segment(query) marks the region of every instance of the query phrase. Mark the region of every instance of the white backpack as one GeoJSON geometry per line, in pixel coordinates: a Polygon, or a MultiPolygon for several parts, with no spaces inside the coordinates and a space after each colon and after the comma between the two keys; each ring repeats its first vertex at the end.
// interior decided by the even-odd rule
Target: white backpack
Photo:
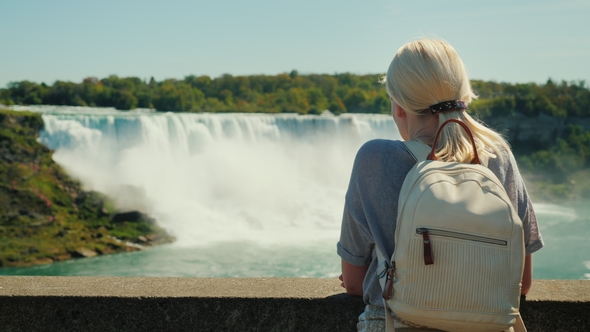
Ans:
{"type": "Polygon", "coordinates": [[[517,331],[524,329],[519,313],[520,293],[525,254],[522,223],[502,184],[488,168],[480,165],[473,137],[468,127],[461,121],[453,119],[444,123],[439,130],[432,148],[420,142],[404,142],[418,162],[407,175],[400,192],[395,240],[395,251],[389,261],[378,251],[379,263],[385,266],[379,277],[384,293],[388,319],[387,328],[393,332],[393,322],[389,314],[389,308],[402,320],[420,326],[449,331],[504,331],[515,325],[517,331]],[[436,161],[435,151],[442,128],[451,121],[462,126],[470,136],[475,155],[472,164],[436,161]]]}

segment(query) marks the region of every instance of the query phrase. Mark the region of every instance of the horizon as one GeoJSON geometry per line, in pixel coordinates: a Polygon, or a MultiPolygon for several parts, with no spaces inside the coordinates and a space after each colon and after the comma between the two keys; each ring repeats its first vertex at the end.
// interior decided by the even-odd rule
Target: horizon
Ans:
{"type": "Polygon", "coordinates": [[[100,2],[78,2],[70,0],[57,0],[50,3],[39,0],[25,2],[2,2],[0,8],[6,15],[0,22],[0,37],[3,41],[3,50],[0,54],[0,88],[6,88],[9,82],[29,81],[51,85],[56,81],[80,82],[86,77],[104,78],[111,75],[161,81],[171,78],[181,79],[188,75],[218,77],[226,73],[234,76],[275,75],[296,70],[302,75],[340,73],[365,75],[384,74],[396,50],[406,42],[422,37],[434,37],[446,40],[455,47],[465,64],[472,80],[512,83],[545,83],[549,78],[555,82],[590,81],[590,36],[585,32],[590,31],[590,2],[581,0],[526,0],[515,3],[509,0],[471,3],[455,0],[442,3],[432,0],[411,3],[383,0],[372,0],[359,5],[351,0],[300,1],[296,4],[262,0],[253,0],[247,3],[234,0],[212,2],[180,0],[163,3],[151,0],[118,2],[111,0],[100,2]]]}
{"type": "MultiPolygon", "coordinates": [[[[104,77],[87,76],[77,80],[65,80],[57,79],[51,83],[30,81],[30,82],[38,84],[44,84],[48,86],[52,86],[57,82],[69,82],[77,84],[81,84],[86,78],[95,78],[99,80],[106,79],[111,76],[116,76],[121,79],[132,78],[137,78],[147,84],[153,78],[154,78],[156,82],[162,82],[168,80],[175,80],[180,81],[190,76],[197,76],[195,77],[207,76],[213,80],[223,77],[225,75],[229,75],[233,77],[273,76],[284,75],[289,75],[291,71],[287,71],[274,74],[257,74],[235,75],[228,73],[223,73],[217,76],[201,75],[197,75],[189,74],[182,77],[169,77],[158,80],[153,77],[121,76],[116,74],[111,74],[104,77]]],[[[502,84],[530,84],[545,85],[550,80],[556,84],[563,82],[570,84],[584,82],[584,87],[590,90],[590,86],[588,81],[580,79],[568,80],[559,80],[549,77],[545,81],[537,82],[530,81],[526,82],[510,82],[499,80],[486,80],[475,78],[470,78],[470,81],[481,81],[502,84]]],[[[365,73],[359,74],[347,72],[325,73],[302,73],[295,69],[299,76],[324,75],[334,76],[344,74],[349,74],[357,76],[366,76],[385,75],[385,73],[365,73]]],[[[10,83],[21,82],[23,81],[12,81],[7,83],[5,87],[0,87],[0,89],[6,89],[10,83]]]]}

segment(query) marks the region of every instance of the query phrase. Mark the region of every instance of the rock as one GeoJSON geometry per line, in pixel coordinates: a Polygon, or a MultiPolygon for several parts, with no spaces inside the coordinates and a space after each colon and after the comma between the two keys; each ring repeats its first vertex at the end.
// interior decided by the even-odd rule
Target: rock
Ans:
{"type": "Polygon", "coordinates": [[[112,222],[117,223],[126,222],[124,221],[133,222],[149,222],[153,223],[154,219],[150,218],[145,214],[138,211],[130,211],[126,212],[121,212],[114,214],[112,218],[111,219],[112,222]]]}
{"type": "Polygon", "coordinates": [[[43,215],[42,215],[39,213],[35,212],[22,208],[21,207],[18,211],[18,214],[22,216],[26,216],[39,220],[39,219],[43,219],[43,215]]]}
{"type": "Polygon", "coordinates": [[[148,242],[148,239],[144,236],[140,236],[142,235],[138,236],[138,241],[146,243],[144,242],[148,242]]]}
{"type": "Polygon", "coordinates": [[[127,252],[132,252],[141,250],[141,248],[135,246],[131,246],[127,245],[128,246],[125,246],[124,250],[127,252]]]}
{"type": "Polygon", "coordinates": [[[98,252],[102,255],[110,254],[116,252],[113,247],[109,246],[106,246],[102,249],[97,249],[98,252]]]}
{"type": "Polygon", "coordinates": [[[15,161],[16,159],[16,157],[7,153],[6,154],[2,154],[2,158],[8,162],[11,163],[15,161]]]}
{"type": "Polygon", "coordinates": [[[84,248],[80,248],[73,252],[72,255],[74,257],[94,257],[98,255],[95,251],[88,249],[84,248]]]}
{"type": "Polygon", "coordinates": [[[59,261],[68,260],[72,258],[72,255],[70,254],[60,254],[62,255],[58,255],[54,256],[54,260],[57,261],[59,261]]]}
{"type": "Polygon", "coordinates": [[[54,262],[55,261],[51,258],[46,257],[44,258],[40,258],[36,259],[30,263],[34,264],[32,265],[49,264],[50,264],[54,262]]]}
{"type": "Polygon", "coordinates": [[[79,205],[84,202],[87,197],[88,196],[86,192],[80,192],[75,196],[77,196],[75,202],[78,206],[79,205]]]}
{"type": "Polygon", "coordinates": [[[18,218],[19,215],[16,213],[10,212],[4,215],[5,216],[0,216],[0,220],[4,221],[8,223],[9,223],[18,218]]]}
{"type": "Polygon", "coordinates": [[[39,252],[39,249],[36,247],[32,246],[22,251],[21,254],[28,254],[35,253],[39,252]]]}

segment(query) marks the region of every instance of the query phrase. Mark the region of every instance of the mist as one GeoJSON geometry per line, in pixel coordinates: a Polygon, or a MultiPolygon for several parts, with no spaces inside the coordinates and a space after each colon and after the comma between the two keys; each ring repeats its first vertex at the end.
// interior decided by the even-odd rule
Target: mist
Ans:
{"type": "Polygon", "coordinates": [[[364,142],[372,138],[399,138],[391,117],[383,115],[310,116],[246,114],[137,114],[110,113],[77,115],[44,114],[45,127],[39,141],[56,151],[53,158],[73,176],[81,181],[85,189],[99,191],[112,198],[120,210],[139,210],[150,214],[160,225],[177,238],[176,246],[204,245],[227,241],[245,241],[260,244],[301,244],[323,240],[336,241],[339,234],[344,198],[355,153],[364,142]]]}

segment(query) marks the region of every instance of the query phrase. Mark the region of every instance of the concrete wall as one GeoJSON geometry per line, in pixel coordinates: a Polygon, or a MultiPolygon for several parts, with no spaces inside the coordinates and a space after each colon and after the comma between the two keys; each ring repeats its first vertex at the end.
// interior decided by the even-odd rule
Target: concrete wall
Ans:
{"type": "MultiPolygon", "coordinates": [[[[0,331],[355,331],[356,318],[365,307],[360,298],[343,294],[337,279],[260,278],[252,279],[165,278],[111,277],[0,277],[0,331]]],[[[590,331],[590,281],[574,280],[547,281],[535,281],[526,303],[520,309],[529,331],[590,331]]]]}

